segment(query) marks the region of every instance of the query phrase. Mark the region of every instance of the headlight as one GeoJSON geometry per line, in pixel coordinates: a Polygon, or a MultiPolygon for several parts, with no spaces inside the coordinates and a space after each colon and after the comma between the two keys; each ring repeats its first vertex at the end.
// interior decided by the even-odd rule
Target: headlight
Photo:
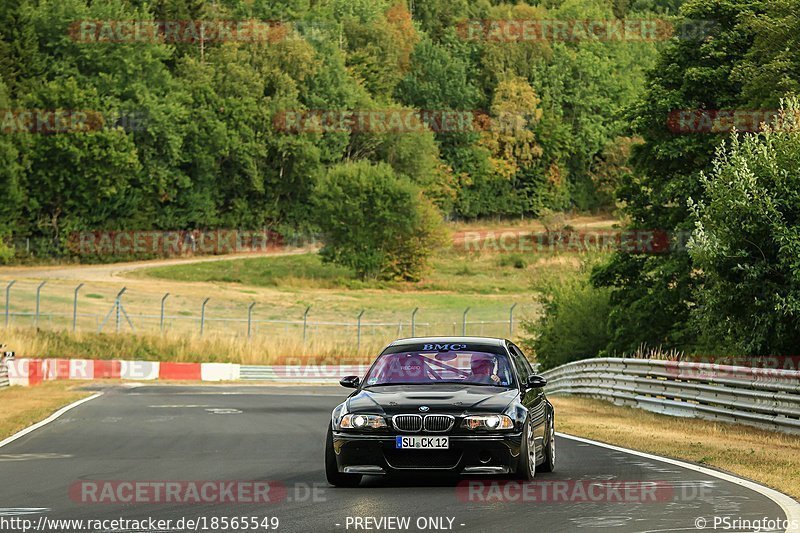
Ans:
{"type": "Polygon", "coordinates": [[[462,428],[474,430],[476,429],[483,430],[502,430],[513,429],[514,424],[511,418],[505,415],[478,415],[465,417],[462,423],[462,428]]]}
{"type": "Polygon", "coordinates": [[[341,420],[339,424],[339,429],[378,429],[388,427],[386,421],[382,416],[363,414],[354,414],[346,414],[341,420]]]}

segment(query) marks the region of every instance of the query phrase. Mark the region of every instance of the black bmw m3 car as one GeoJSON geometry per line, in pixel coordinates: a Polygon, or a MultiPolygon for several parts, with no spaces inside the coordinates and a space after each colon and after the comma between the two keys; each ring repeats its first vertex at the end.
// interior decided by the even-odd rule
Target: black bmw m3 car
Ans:
{"type": "Polygon", "coordinates": [[[456,474],[515,475],[524,480],[532,479],[536,471],[551,472],[555,466],[554,409],[542,390],[547,380],[535,374],[521,350],[509,340],[483,337],[429,337],[397,340],[384,349],[371,366],[362,380],[359,376],[345,376],[339,383],[356,390],[333,410],[327,433],[325,464],[328,483],[337,486],[357,486],[363,475],[383,475],[402,472],[437,471],[456,474]]]}

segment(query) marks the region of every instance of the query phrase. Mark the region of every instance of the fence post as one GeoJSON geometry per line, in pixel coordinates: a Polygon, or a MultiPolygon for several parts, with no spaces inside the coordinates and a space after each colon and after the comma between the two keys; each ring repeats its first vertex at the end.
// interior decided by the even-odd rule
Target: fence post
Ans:
{"type": "Polygon", "coordinates": [[[363,314],[364,316],[365,311],[363,308],[357,317],[357,352],[360,348],[361,338],[361,321],[363,314]]]}
{"type": "Polygon", "coordinates": [[[462,335],[466,337],[467,325],[467,315],[470,309],[470,307],[468,307],[464,310],[462,320],[462,335]]]}
{"type": "Polygon", "coordinates": [[[201,312],[200,337],[201,336],[202,337],[204,333],[205,315],[205,309],[207,304],[211,297],[207,297],[202,303],[201,312]]]}
{"type": "Polygon", "coordinates": [[[514,310],[517,305],[517,303],[515,303],[510,307],[509,312],[509,337],[513,336],[513,314],[514,310]]]}
{"type": "Polygon", "coordinates": [[[5,311],[5,327],[8,328],[9,324],[9,318],[10,290],[12,286],[16,283],[16,280],[12,280],[7,284],[6,288],[5,311]]]}
{"type": "Polygon", "coordinates": [[[307,319],[311,306],[308,306],[305,311],[303,317],[303,344],[305,345],[307,337],[307,319]]]}
{"type": "Polygon", "coordinates": [[[115,320],[116,320],[115,325],[115,329],[116,333],[120,333],[121,311],[121,298],[126,291],[126,287],[123,287],[117,295],[115,299],[115,315],[116,313],[115,320]]]}
{"type": "Polygon", "coordinates": [[[252,302],[248,308],[247,330],[247,336],[249,340],[251,337],[252,314],[252,310],[256,303],[257,302],[252,302]]]}
{"type": "Polygon", "coordinates": [[[80,283],[80,284],[76,286],[74,290],[73,311],[73,317],[72,332],[74,333],[76,332],[77,318],[77,309],[78,293],[80,289],[84,286],[84,283],[80,283]]]}
{"type": "Polygon", "coordinates": [[[412,312],[411,317],[411,337],[415,337],[415,317],[419,309],[417,306],[412,312]]]}
{"type": "Polygon", "coordinates": [[[40,294],[42,287],[48,282],[44,281],[38,285],[36,293],[36,303],[34,323],[34,327],[38,327],[39,318],[40,310],[40,294]]]}
{"type": "Polygon", "coordinates": [[[165,293],[161,300],[160,313],[160,331],[163,336],[164,328],[165,307],[165,303],[166,299],[170,296],[170,293],[165,293]]]}

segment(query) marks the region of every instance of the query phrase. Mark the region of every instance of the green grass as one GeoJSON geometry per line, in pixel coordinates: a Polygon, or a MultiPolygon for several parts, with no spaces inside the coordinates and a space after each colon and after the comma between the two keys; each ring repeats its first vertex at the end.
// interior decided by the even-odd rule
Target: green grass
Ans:
{"type": "MultiPolygon", "coordinates": [[[[312,254],[251,258],[235,260],[149,268],[136,271],[133,275],[183,282],[214,282],[231,283],[255,287],[279,287],[283,289],[324,289],[418,291],[443,291],[464,294],[516,294],[530,292],[532,282],[544,272],[553,268],[552,263],[555,256],[549,254],[519,253],[508,254],[498,253],[472,253],[444,250],[433,258],[427,275],[420,281],[415,283],[371,280],[359,280],[349,268],[322,262],[318,254],[312,254]]],[[[568,263],[572,262],[575,256],[566,258],[568,263]]]]}
{"type": "Polygon", "coordinates": [[[316,253],[274,257],[267,257],[150,268],[138,272],[148,276],[186,282],[222,282],[261,287],[293,286],[300,282],[304,286],[310,284],[319,288],[333,288],[347,286],[357,281],[349,269],[333,265],[324,264],[316,253]]]}
{"type": "Polygon", "coordinates": [[[27,387],[13,386],[0,389],[0,400],[4,407],[0,412],[0,440],[13,434],[45,418],[61,407],[88,396],[92,392],[77,390],[80,385],[68,382],[61,381],[44,383],[35,387],[27,387]]]}

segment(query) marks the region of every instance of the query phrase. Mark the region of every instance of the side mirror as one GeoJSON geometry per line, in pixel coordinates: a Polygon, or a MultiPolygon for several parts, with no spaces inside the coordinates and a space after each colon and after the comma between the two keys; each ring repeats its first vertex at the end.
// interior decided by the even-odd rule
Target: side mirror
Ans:
{"type": "Polygon", "coordinates": [[[348,388],[358,388],[361,379],[357,376],[347,376],[342,378],[339,382],[341,386],[348,388]]]}
{"type": "Polygon", "coordinates": [[[527,388],[543,388],[547,383],[547,379],[542,376],[538,375],[529,375],[527,382],[527,388]]]}

